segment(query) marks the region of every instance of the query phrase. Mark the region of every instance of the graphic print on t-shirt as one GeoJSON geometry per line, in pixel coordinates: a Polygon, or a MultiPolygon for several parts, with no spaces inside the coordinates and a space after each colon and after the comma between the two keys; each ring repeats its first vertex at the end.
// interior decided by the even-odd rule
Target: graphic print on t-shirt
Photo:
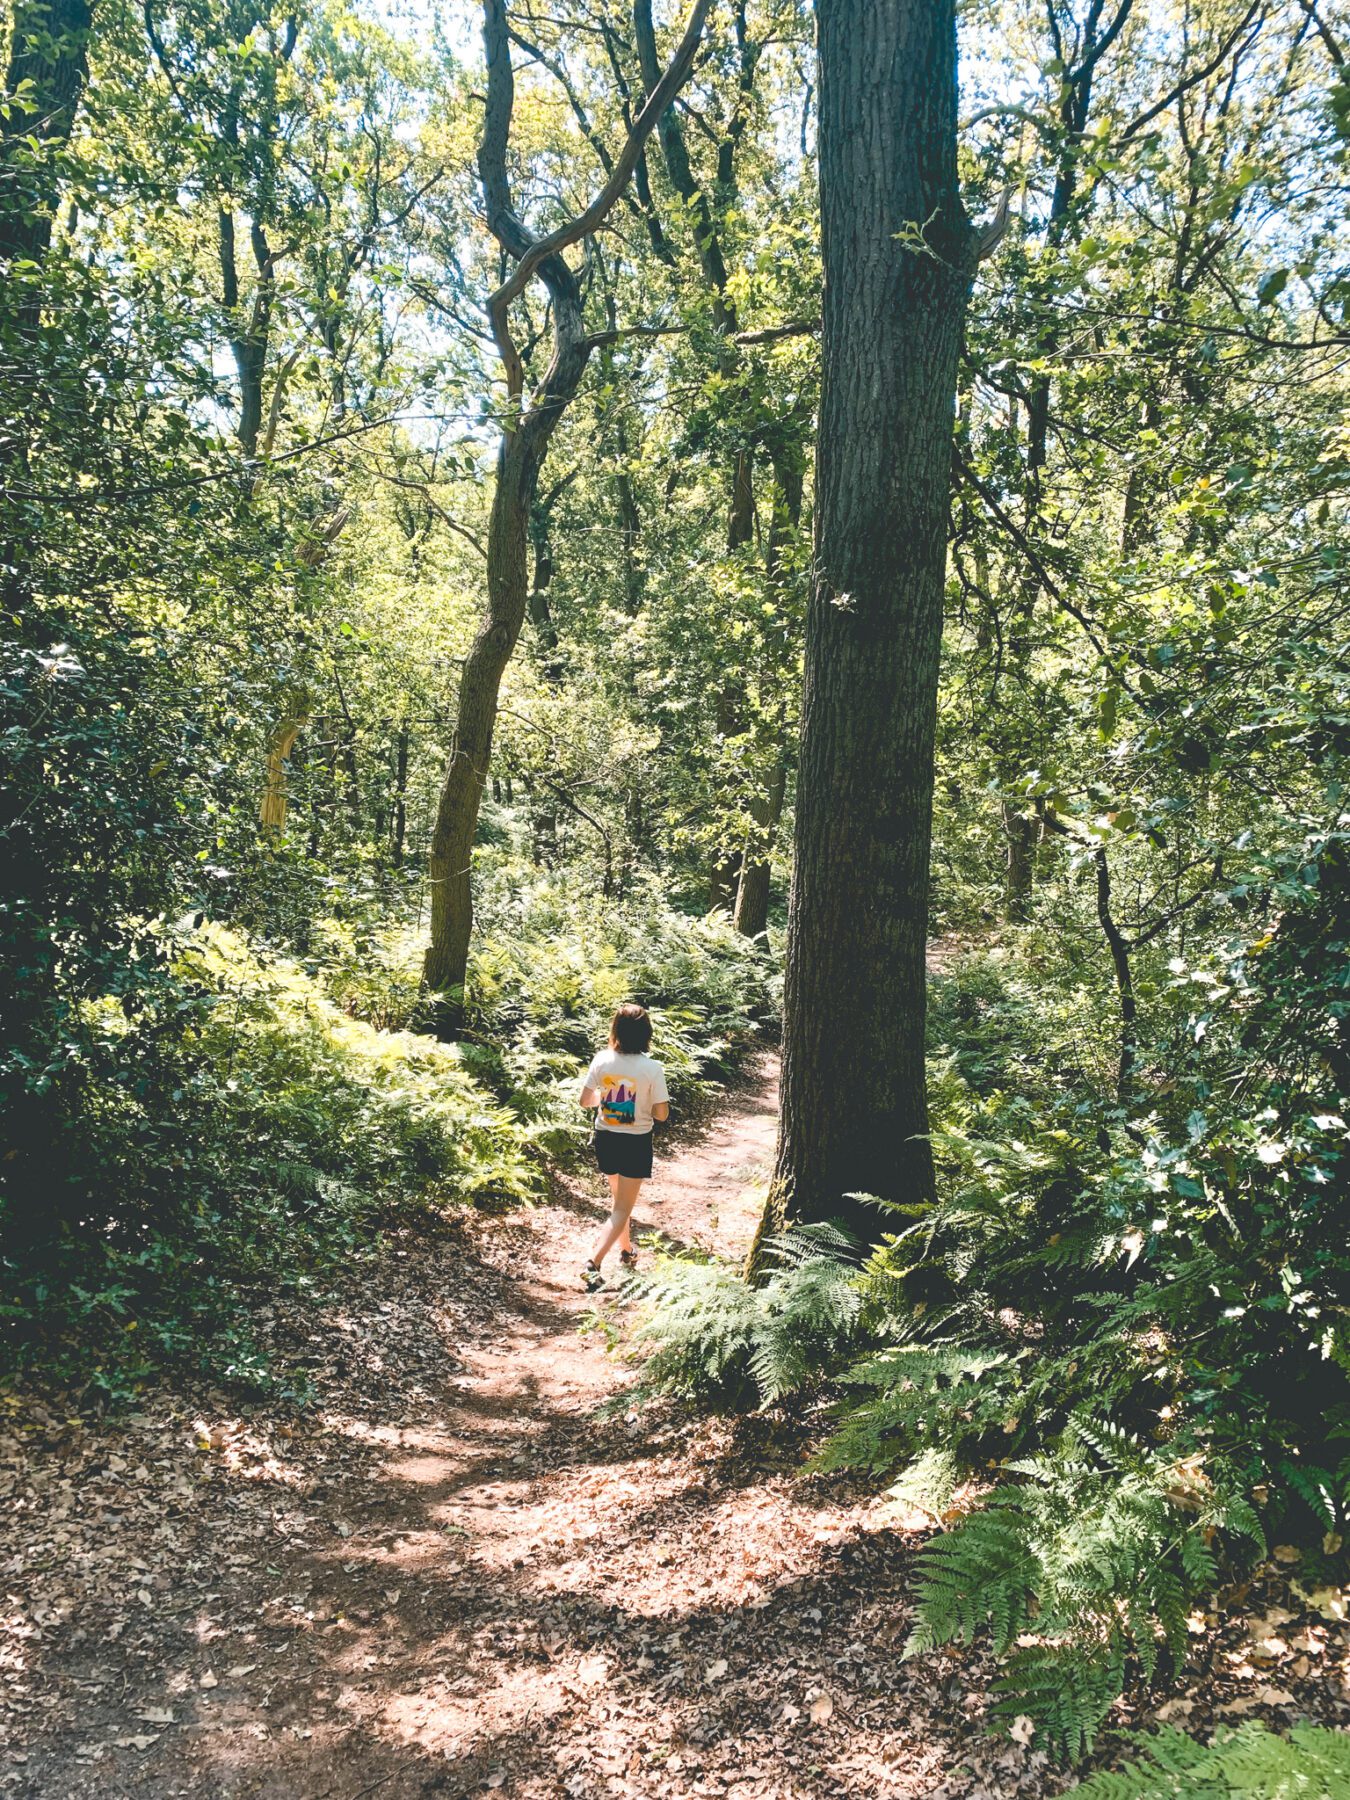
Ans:
{"type": "Polygon", "coordinates": [[[617,1074],[607,1073],[601,1076],[600,1089],[600,1110],[602,1123],[612,1126],[632,1126],[635,1122],[637,1089],[635,1082],[617,1074]]]}

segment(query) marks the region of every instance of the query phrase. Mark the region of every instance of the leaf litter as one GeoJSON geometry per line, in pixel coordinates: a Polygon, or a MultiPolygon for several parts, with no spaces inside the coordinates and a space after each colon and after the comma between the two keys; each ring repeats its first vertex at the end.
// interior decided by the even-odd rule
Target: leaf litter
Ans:
{"type": "MultiPolygon", "coordinates": [[[[596,1184],[572,1179],[530,1215],[461,1218],[401,1233],[317,1307],[273,1301],[258,1318],[277,1367],[304,1367],[316,1399],[308,1411],[218,1388],[158,1387],[130,1414],[100,1419],[65,1395],[15,1388],[0,1399],[0,1794],[31,1800],[199,1795],[358,1800],[368,1795],[717,1796],[721,1800],[999,1800],[1059,1793],[1066,1785],[1020,1717],[1007,1737],[986,1732],[993,1668],[973,1650],[902,1663],[914,1553],[932,1522],[898,1522],[865,1489],[802,1474],[818,1420],[690,1420],[670,1411],[599,1412],[628,1374],[580,1324],[589,1305],[575,1279],[602,1208],[596,1184]]],[[[1180,1692],[1118,1709],[1121,1726],[1169,1718],[1196,1732],[1249,1711],[1280,1725],[1303,1713],[1344,1725],[1350,1702],[1345,1605],[1338,1592],[1290,1587],[1291,1562],[1276,1559],[1227,1612],[1202,1616],[1180,1692]]],[[[755,1224],[743,1173],[773,1151],[773,1069],[766,1061],[701,1140],[686,1141],[648,1190],[641,1219],[670,1240],[734,1253],[755,1224]]]]}

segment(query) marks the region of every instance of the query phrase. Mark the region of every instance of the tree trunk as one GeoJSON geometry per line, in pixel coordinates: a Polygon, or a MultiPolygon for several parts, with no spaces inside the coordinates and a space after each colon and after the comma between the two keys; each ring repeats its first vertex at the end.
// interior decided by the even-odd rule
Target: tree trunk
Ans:
{"type": "Polygon", "coordinates": [[[820,170],[824,270],[823,381],[818,452],[815,567],[809,607],[785,1010],[783,1106],[769,1225],[835,1219],[874,1242],[886,1219],[857,1195],[917,1202],[934,1193],[924,1070],[925,970],[936,712],[957,360],[975,255],[974,236],[961,205],[956,172],[956,39],[953,0],[819,0],[820,170]]]}
{"type": "Polygon", "coordinates": [[[579,388],[593,345],[584,325],[582,287],[563,254],[568,245],[594,233],[630,180],[642,144],[688,77],[711,0],[695,0],[678,49],[630,132],[602,193],[565,225],[542,238],[533,237],[514,211],[507,166],[515,94],[506,0],[483,0],[487,96],[478,161],[489,227],[515,268],[488,301],[488,311],[506,379],[507,404],[487,546],[487,612],[463,670],[451,757],[440,798],[430,854],[431,936],[424,962],[424,983],[430,995],[429,1022],[444,1037],[461,1030],[472,918],[471,858],[496,722],[500,683],[524,623],[529,599],[528,553],[530,514],[551,436],[579,388]],[[510,307],[536,273],[548,291],[552,324],[552,358],[532,397],[526,403],[524,362],[511,334],[510,307]]]}
{"type": "MultiPolygon", "coordinates": [[[[1091,113],[1096,70],[1128,19],[1136,0],[1119,0],[1109,17],[1103,4],[1091,7],[1070,65],[1064,65],[1057,0],[1047,0],[1052,49],[1060,62],[1057,110],[1060,135],[1055,180],[1046,227],[1044,265],[1053,270],[1059,252],[1073,234],[1096,189],[1079,198],[1084,138],[1091,113]]],[[[1052,393],[1051,377],[1043,372],[1032,377],[1028,391],[1023,530],[1032,539],[1041,527],[1045,503],[1043,479],[1048,459],[1052,393]]],[[[1031,916],[1035,877],[1035,830],[1004,802],[1000,814],[1006,845],[1004,916],[1012,923],[1026,922],[1031,916]]],[[[1007,679],[1020,686],[1028,682],[1033,649],[1034,623],[1041,592],[1038,572],[1029,568],[1021,574],[1010,636],[1007,679]]],[[[1053,360],[1060,341],[1060,326],[1047,295],[1032,289],[1044,321],[1036,334],[1038,354],[1047,362],[1053,360]]],[[[1027,745],[1014,743],[1004,745],[998,774],[1005,787],[1017,780],[1027,767],[1027,745]]]]}
{"type": "Polygon", "coordinates": [[[393,866],[401,869],[405,848],[407,813],[406,803],[410,742],[409,728],[405,723],[398,732],[396,746],[394,802],[392,811],[390,853],[393,866]]]}
{"type": "Polygon", "coordinates": [[[559,639],[549,599],[549,593],[555,569],[551,532],[551,508],[547,502],[536,501],[531,507],[530,536],[534,552],[534,573],[528,601],[529,613],[541,651],[540,668],[545,681],[554,689],[559,685],[562,673],[559,639]]]}
{"type": "Polygon", "coordinates": [[[733,917],[734,928],[743,936],[756,937],[766,929],[771,885],[771,855],[775,834],[781,819],[786,792],[787,770],[785,762],[780,756],[767,792],[752,799],[749,807],[752,823],[743,855],[733,917]]]}
{"type": "Polygon", "coordinates": [[[1001,803],[1001,818],[1006,844],[1004,895],[1004,914],[1011,923],[1027,923],[1031,916],[1035,866],[1034,857],[1039,832],[1035,821],[1022,815],[1009,801],[1001,803]]]}
{"type": "MultiPolygon", "coordinates": [[[[5,88],[12,109],[0,125],[0,266],[22,261],[41,264],[50,245],[53,215],[60,189],[58,154],[68,142],[87,74],[87,48],[94,10],[88,0],[16,0],[5,88]],[[12,99],[28,83],[22,100],[12,99]]],[[[20,323],[31,308],[20,287],[20,323]]],[[[31,312],[36,318],[36,292],[32,289],[31,312]]]]}
{"type": "Polygon", "coordinates": [[[288,712],[273,729],[266,758],[266,783],[260,809],[260,824],[266,831],[281,832],[286,826],[289,802],[287,766],[298,737],[309,718],[309,697],[303,693],[296,693],[288,712]]]}
{"type": "MultiPolygon", "coordinates": [[[[451,1035],[462,1026],[464,988],[472,923],[471,857],[495,730],[500,683],[523,626],[529,595],[528,562],[529,519],[544,447],[519,428],[502,439],[488,540],[488,609],[463,670],[451,757],[440,795],[430,854],[431,936],[424,963],[424,982],[433,997],[432,1019],[438,1030],[451,1035]]],[[[569,399],[579,383],[586,358],[580,327],[580,293],[576,290],[575,315],[580,363],[570,381],[569,399]]]]}

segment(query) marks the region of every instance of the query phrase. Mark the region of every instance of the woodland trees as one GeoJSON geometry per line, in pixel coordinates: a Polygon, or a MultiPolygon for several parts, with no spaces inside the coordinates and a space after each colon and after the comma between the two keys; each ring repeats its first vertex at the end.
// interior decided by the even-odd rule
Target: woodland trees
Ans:
{"type": "MultiPolygon", "coordinates": [[[[820,0],[820,77],[800,0],[449,2],[416,26],[362,6],[24,1],[7,14],[0,149],[0,1134],[5,1353],[124,1395],[165,1359],[257,1372],[245,1322],[259,1292],[369,1243],[395,1207],[525,1194],[574,1141],[566,1091],[612,1005],[634,993],[652,1005],[678,1094],[714,1086],[789,995],[777,1222],[846,1219],[877,1249],[866,1263],[782,1260],[759,1288],[715,1267],[671,1299],[677,1386],[765,1401],[827,1378],[853,1397],[839,1459],[913,1480],[941,1514],[961,1471],[1023,1461],[1002,1519],[1032,1551],[995,1592],[1005,1620],[1056,1617],[1064,1667],[1110,1641],[1052,1727],[1082,1742],[1126,1669],[1177,1644],[1177,1605],[1260,1516],[1316,1557],[1344,1525],[1346,1146],[1347,86],[1342,21],[1318,0],[979,0],[965,8],[820,0]],[[1121,1521],[1160,1617],[1119,1614],[1121,1521]],[[1007,227],[994,255],[977,260],[982,219],[1007,227]],[[420,1033],[433,994],[454,1044],[420,1033]]],[[[926,1617],[930,1638],[976,1627],[982,1526],[949,1553],[956,1583],[926,1617]]]]}
{"type": "Polygon", "coordinates": [[[510,34],[505,0],[484,0],[488,90],[478,163],[489,228],[515,269],[486,302],[505,379],[505,408],[486,546],[487,614],[461,673],[452,755],[439,802],[430,855],[431,937],[423,972],[446,1028],[455,1029],[461,1021],[472,921],[471,855],[492,747],[501,677],[525,620],[530,586],[527,563],[531,515],[550,438],[581,383],[595,340],[585,324],[582,285],[564,257],[568,246],[597,232],[630,181],[645,140],[667,110],[688,74],[711,0],[696,0],[675,56],[653,88],[610,167],[604,188],[582,212],[540,237],[528,231],[514,211],[506,164],[514,100],[510,34]],[[512,335],[510,307],[536,273],[549,293],[553,353],[533,396],[526,401],[524,361],[512,335]]]}

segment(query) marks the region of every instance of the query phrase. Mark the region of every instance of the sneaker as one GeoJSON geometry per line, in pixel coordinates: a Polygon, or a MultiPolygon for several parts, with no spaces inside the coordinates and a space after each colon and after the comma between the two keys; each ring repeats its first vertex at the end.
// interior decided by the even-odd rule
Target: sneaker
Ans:
{"type": "Polygon", "coordinates": [[[638,1262],[638,1255],[636,1250],[620,1252],[620,1264],[627,1269],[636,1269],[638,1262]]]}
{"type": "Polygon", "coordinates": [[[601,1270],[593,1263],[588,1263],[582,1273],[583,1286],[587,1292],[595,1292],[604,1285],[604,1279],[601,1270]]]}

